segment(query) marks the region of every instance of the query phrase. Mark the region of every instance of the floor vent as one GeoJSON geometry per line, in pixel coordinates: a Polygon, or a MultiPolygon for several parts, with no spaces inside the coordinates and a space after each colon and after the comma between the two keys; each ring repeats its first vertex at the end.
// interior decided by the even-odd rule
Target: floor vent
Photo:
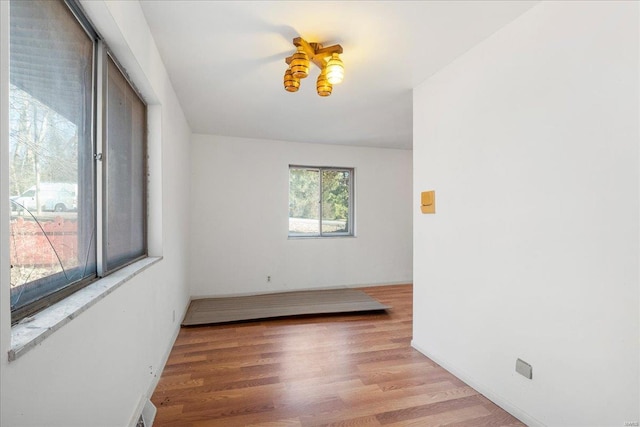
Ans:
{"type": "Polygon", "coordinates": [[[147,400],[140,415],[135,427],[152,427],[155,417],[157,410],[156,408],[150,400],[147,400]]]}

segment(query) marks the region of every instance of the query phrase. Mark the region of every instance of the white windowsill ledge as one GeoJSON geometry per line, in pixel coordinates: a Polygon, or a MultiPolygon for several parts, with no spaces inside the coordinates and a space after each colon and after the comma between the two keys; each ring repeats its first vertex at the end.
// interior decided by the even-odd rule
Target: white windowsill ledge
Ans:
{"type": "Polygon", "coordinates": [[[322,236],[312,235],[311,236],[305,235],[289,235],[287,240],[312,240],[317,239],[322,240],[343,239],[356,238],[356,235],[326,235],[322,236]]]}
{"type": "Polygon", "coordinates": [[[162,257],[147,257],[115,272],[106,277],[99,279],[57,303],[23,320],[11,328],[11,348],[8,353],[9,362],[15,360],[36,346],[49,336],[83,312],[115,290],[121,285],[162,259],[162,257]]]}

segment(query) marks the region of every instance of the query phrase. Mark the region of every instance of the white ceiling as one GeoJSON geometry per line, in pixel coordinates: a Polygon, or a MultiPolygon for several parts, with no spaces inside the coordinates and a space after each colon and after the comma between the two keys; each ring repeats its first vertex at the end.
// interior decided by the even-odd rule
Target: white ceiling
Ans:
{"type": "Polygon", "coordinates": [[[142,0],[141,5],[193,133],[200,133],[277,140],[411,149],[412,145],[412,89],[462,54],[533,6],[536,1],[204,1],[142,0]],[[334,87],[331,97],[321,98],[315,93],[315,82],[319,70],[313,64],[309,77],[301,82],[301,89],[293,94],[283,89],[284,59],[296,50],[291,41],[298,36],[327,46],[338,43],[344,47],[345,81],[334,87]]]}

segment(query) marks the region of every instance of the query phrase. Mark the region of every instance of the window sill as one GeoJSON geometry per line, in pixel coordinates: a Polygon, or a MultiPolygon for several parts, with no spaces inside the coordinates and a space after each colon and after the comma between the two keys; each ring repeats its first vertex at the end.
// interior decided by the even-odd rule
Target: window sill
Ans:
{"type": "Polygon", "coordinates": [[[147,257],[124,268],[85,287],[59,302],[23,320],[11,328],[11,348],[8,353],[9,362],[15,360],[39,344],[56,331],[129,280],[162,259],[162,257],[147,257]]]}
{"type": "Polygon", "coordinates": [[[357,236],[353,235],[349,235],[343,234],[345,235],[323,235],[325,236],[310,235],[304,236],[306,235],[290,235],[288,236],[288,240],[297,240],[318,239],[329,240],[333,239],[348,238],[354,238],[357,236]]]}

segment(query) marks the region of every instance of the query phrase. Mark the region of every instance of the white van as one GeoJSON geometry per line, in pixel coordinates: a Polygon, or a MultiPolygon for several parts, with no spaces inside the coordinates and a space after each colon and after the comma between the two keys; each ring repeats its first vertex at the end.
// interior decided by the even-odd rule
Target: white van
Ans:
{"type": "Polygon", "coordinates": [[[19,196],[12,197],[12,210],[20,211],[24,209],[32,211],[38,210],[36,204],[38,200],[42,211],[52,211],[61,212],[77,209],[77,184],[67,183],[50,183],[44,182],[39,185],[38,197],[36,197],[36,186],[33,186],[19,196]]]}

